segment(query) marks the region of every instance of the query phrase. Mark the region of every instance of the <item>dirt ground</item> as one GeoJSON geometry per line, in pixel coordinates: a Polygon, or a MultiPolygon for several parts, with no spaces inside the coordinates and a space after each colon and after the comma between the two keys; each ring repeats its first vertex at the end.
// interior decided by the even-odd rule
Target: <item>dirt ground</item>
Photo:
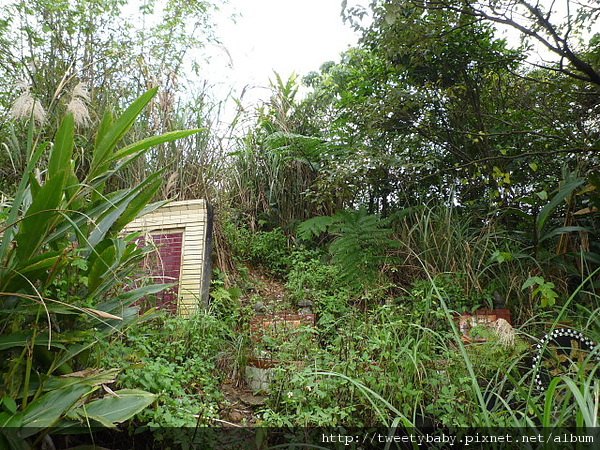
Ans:
{"type": "MultiPolygon", "coordinates": [[[[220,386],[226,400],[226,407],[222,410],[220,422],[224,426],[236,427],[256,425],[257,421],[254,413],[264,405],[269,394],[263,393],[256,393],[249,389],[245,381],[238,376],[238,380],[227,380],[220,386]]],[[[281,311],[284,307],[288,312],[295,312],[289,310],[290,303],[287,298],[286,291],[284,283],[269,276],[256,269],[249,269],[249,276],[254,286],[241,300],[247,303],[251,297],[258,298],[266,312],[281,311]]],[[[254,315],[260,314],[253,310],[254,315]]]]}

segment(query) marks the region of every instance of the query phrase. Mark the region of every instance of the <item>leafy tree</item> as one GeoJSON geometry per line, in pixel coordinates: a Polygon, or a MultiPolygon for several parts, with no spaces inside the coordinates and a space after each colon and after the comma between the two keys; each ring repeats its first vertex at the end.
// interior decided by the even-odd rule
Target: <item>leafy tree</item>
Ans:
{"type": "MultiPolygon", "coordinates": [[[[0,77],[6,84],[0,95],[0,140],[6,144],[10,157],[5,161],[5,151],[0,159],[5,173],[5,189],[16,183],[25,167],[26,155],[16,136],[27,132],[21,121],[10,121],[12,106],[19,95],[30,94],[42,104],[46,113],[44,120],[37,123],[45,140],[51,140],[65,106],[77,100],[84,119],[77,127],[79,141],[87,145],[82,155],[90,155],[94,137],[86,132],[86,127],[98,124],[104,112],[110,108],[120,110],[148,89],[161,85],[161,91],[131,132],[131,142],[153,133],[161,133],[181,127],[184,119],[190,125],[191,120],[205,121],[197,107],[205,108],[201,99],[184,100],[190,104],[188,113],[199,112],[191,119],[178,108],[181,92],[187,88],[188,75],[201,76],[201,61],[194,50],[215,39],[212,28],[211,17],[216,5],[206,0],[170,0],[159,3],[154,1],[98,0],[83,1],[12,0],[0,6],[0,16],[4,18],[0,23],[0,77]]],[[[157,163],[150,172],[165,165],[160,157],[169,154],[164,159],[174,161],[173,152],[181,159],[182,152],[172,146],[161,146],[151,152],[157,163]]],[[[145,178],[146,172],[138,165],[131,165],[122,175],[128,178],[114,188],[145,178]]],[[[91,161],[81,157],[79,170],[83,174],[91,161]]],[[[199,95],[196,89],[190,89],[194,96],[199,95]]],[[[194,145],[203,142],[196,136],[194,145]]]]}
{"type": "Polygon", "coordinates": [[[320,74],[312,74],[306,79],[316,91],[308,101],[317,106],[325,100],[332,108],[321,108],[332,117],[333,139],[339,139],[354,150],[340,162],[339,170],[334,170],[341,187],[348,172],[361,181],[355,189],[361,202],[369,204],[372,211],[387,211],[389,202],[401,197],[409,184],[424,196],[455,196],[456,201],[519,207],[519,199],[536,191],[550,188],[555,183],[564,164],[583,167],[592,162],[598,128],[593,118],[598,107],[593,85],[557,72],[543,69],[528,70],[519,51],[508,48],[506,42],[495,37],[495,32],[489,23],[479,20],[459,9],[423,8],[420,2],[373,2],[373,22],[364,30],[361,48],[348,51],[338,66],[325,66],[320,74]]]}
{"type": "MultiPolygon", "coordinates": [[[[597,57],[598,47],[597,33],[587,44],[584,43],[600,15],[600,7],[595,0],[574,1],[570,0],[547,3],[518,0],[435,0],[431,1],[415,0],[404,1],[390,0],[371,1],[375,16],[382,18],[388,23],[393,23],[411,14],[415,16],[437,14],[461,17],[461,26],[472,26],[482,23],[493,24],[510,28],[517,31],[525,42],[536,42],[552,54],[559,61],[541,62],[540,67],[551,71],[555,71],[576,79],[600,86],[600,65],[597,57]]],[[[342,4],[344,17],[360,28],[360,20],[366,13],[364,8],[354,6],[349,8],[346,0],[342,4]]]]}

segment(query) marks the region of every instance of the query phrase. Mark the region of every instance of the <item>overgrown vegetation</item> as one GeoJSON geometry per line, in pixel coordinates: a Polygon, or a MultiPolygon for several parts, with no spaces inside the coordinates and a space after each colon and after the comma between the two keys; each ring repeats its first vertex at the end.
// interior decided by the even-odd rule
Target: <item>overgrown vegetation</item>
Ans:
{"type": "Polygon", "coordinates": [[[535,353],[547,351],[541,337],[561,325],[576,329],[595,342],[600,340],[599,152],[600,140],[600,38],[592,27],[600,15],[596,2],[566,2],[563,13],[525,2],[377,0],[367,8],[342,2],[343,16],[362,36],[358,45],[304,78],[274,75],[270,99],[223,131],[208,91],[190,88],[202,73],[190,50],[214,40],[210,16],[216,5],[205,1],[132,2],[148,22],[140,27],[124,26],[124,0],[57,2],[29,0],[9,2],[0,8],[0,75],[8,83],[0,93],[0,373],[0,445],[16,449],[60,441],[56,433],[118,428],[123,436],[150,435],[154,448],[185,448],[202,442],[198,430],[223,425],[286,428],[288,434],[317,427],[598,427],[599,363],[595,353],[584,352],[570,369],[548,374],[544,391],[534,381],[542,368],[533,364],[535,353]],[[209,305],[192,318],[177,318],[151,310],[140,315],[135,303],[168,287],[153,285],[139,264],[151,249],[138,246],[137,236],[120,234],[127,223],[172,199],[206,198],[215,206],[214,273],[209,305]],[[235,405],[223,386],[243,389],[252,359],[270,366],[270,391],[246,416],[231,419],[235,405]],[[257,337],[256,319],[297,314],[314,313],[315,323],[257,337]],[[467,335],[459,318],[476,310],[510,310],[513,326],[474,324],[467,335]],[[524,39],[516,49],[499,36],[498,23],[518,30],[524,39]],[[537,40],[549,51],[543,62],[535,61],[530,45],[537,40]],[[301,83],[309,93],[300,98],[301,83]]]}

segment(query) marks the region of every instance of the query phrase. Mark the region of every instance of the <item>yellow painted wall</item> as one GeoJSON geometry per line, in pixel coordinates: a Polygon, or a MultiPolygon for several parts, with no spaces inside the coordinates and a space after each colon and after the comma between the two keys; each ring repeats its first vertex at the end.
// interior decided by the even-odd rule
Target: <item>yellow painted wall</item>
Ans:
{"type": "Polygon", "coordinates": [[[205,282],[204,271],[211,269],[205,267],[206,244],[211,238],[207,235],[211,228],[207,222],[209,218],[207,201],[201,199],[173,202],[168,204],[130,223],[123,231],[124,233],[141,232],[147,233],[172,232],[183,230],[182,259],[179,281],[178,313],[185,316],[192,314],[196,311],[202,302],[202,293],[208,286],[202,286],[205,282]]]}

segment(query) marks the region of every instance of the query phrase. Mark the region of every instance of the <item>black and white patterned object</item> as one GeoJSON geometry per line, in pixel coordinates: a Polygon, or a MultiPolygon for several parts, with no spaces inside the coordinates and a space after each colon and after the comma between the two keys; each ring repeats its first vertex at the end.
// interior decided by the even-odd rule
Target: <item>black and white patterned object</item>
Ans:
{"type": "MultiPolygon", "coordinates": [[[[582,365],[586,363],[585,372],[592,372],[594,365],[600,362],[600,347],[595,343],[578,331],[564,328],[557,328],[547,335],[537,344],[536,353],[533,359],[533,363],[536,386],[543,391],[549,384],[552,378],[562,376],[574,376],[582,370],[582,365]]],[[[596,376],[600,375],[597,371],[596,376]]]]}

